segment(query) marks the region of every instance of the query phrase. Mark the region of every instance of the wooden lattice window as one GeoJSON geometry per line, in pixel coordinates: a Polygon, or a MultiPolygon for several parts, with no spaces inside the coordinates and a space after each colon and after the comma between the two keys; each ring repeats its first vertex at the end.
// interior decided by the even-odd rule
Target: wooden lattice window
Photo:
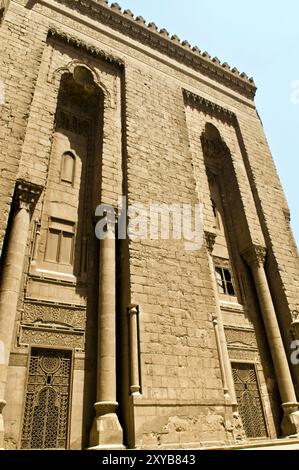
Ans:
{"type": "Polygon", "coordinates": [[[21,449],[67,449],[67,444],[69,413],[69,400],[71,369],[71,351],[65,351],[33,348],[31,353],[27,384],[26,397],[21,442],[21,449]]]}
{"type": "Polygon", "coordinates": [[[249,438],[267,437],[268,433],[266,427],[263,408],[260,393],[258,381],[254,364],[246,363],[232,363],[232,369],[239,414],[240,414],[246,435],[249,438]]]}

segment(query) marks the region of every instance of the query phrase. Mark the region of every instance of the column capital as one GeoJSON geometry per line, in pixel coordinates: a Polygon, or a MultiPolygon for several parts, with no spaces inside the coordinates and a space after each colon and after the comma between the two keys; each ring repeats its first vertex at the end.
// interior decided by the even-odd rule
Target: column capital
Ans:
{"type": "Polygon", "coordinates": [[[137,315],[139,312],[139,306],[136,304],[131,304],[130,306],[129,304],[127,311],[129,316],[133,315],[137,315]]]}
{"type": "Polygon", "coordinates": [[[22,180],[17,180],[15,191],[15,199],[17,207],[21,209],[25,209],[29,212],[33,211],[43,189],[43,186],[32,183],[28,181],[22,180]]]}
{"type": "Polygon", "coordinates": [[[212,254],[213,250],[217,235],[215,233],[207,231],[204,232],[206,243],[207,248],[210,254],[212,254]]]}
{"type": "Polygon", "coordinates": [[[260,267],[264,265],[265,259],[267,253],[267,249],[265,247],[258,245],[253,245],[241,253],[242,256],[248,265],[252,268],[256,267],[260,267]]]}

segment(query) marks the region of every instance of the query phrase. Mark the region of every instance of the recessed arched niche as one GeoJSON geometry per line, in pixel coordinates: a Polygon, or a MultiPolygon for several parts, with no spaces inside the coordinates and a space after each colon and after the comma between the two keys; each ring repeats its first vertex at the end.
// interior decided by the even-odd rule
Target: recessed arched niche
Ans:
{"type": "Polygon", "coordinates": [[[70,151],[67,151],[62,154],[61,161],[61,174],[60,176],[61,182],[66,183],[72,185],[74,184],[75,170],[76,158],[74,153],[70,151]]]}

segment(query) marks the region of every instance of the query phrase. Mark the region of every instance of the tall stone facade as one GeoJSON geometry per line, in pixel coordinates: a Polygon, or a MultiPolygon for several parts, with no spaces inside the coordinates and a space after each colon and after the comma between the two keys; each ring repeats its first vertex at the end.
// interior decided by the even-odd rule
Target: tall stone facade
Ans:
{"type": "Polygon", "coordinates": [[[295,312],[299,310],[299,274],[298,253],[289,224],[289,211],[253,100],[256,90],[253,80],[175,37],[114,4],[109,6],[105,0],[36,0],[1,0],[0,51],[1,66],[0,137],[1,186],[0,201],[1,284],[0,295],[0,446],[9,449],[45,449],[198,448],[237,445],[253,438],[268,439],[299,434],[299,367],[291,358],[291,341],[299,337],[295,312]],[[127,204],[173,204],[203,207],[203,241],[198,249],[186,249],[186,240],[175,237],[168,240],[158,237],[116,239],[108,225],[106,239],[95,238],[96,208],[102,202],[118,210],[120,196],[125,196],[127,204]]]}

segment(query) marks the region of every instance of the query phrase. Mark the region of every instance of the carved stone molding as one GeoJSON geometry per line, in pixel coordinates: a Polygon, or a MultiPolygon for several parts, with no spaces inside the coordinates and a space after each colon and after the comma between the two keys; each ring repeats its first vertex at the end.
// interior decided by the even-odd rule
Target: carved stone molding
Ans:
{"type": "Polygon", "coordinates": [[[36,345],[48,347],[53,346],[58,346],[71,349],[84,350],[84,332],[72,329],[59,329],[56,327],[52,328],[51,326],[29,325],[21,324],[19,331],[19,345],[21,346],[36,345]]]}
{"type": "Polygon", "coordinates": [[[259,361],[259,357],[258,350],[250,349],[229,348],[228,351],[230,360],[237,361],[242,361],[240,360],[249,361],[255,363],[255,362],[259,361]]]}
{"type": "Polygon", "coordinates": [[[217,234],[207,231],[204,232],[206,243],[207,248],[210,254],[212,254],[216,239],[216,235],[217,234]]]}
{"type": "Polygon", "coordinates": [[[248,348],[253,349],[251,348],[257,349],[256,339],[254,330],[248,330],[240,328],[234,327],[225,327],[225,334],[227,342],[228,347],[241,348],[248,348]]]}
{"type": "Polygon", "coordinates": [[[265,259],[267,253],[267,249],[265,247],[257,245],[252,245],[252,246],[243,252],[241,253],[247,264],[252,268],[260,267],[264,265],[265,259]]]}
{"type": "Polygon", "coordinates": [[[18,180],[16,184],[15,193],[15,201],[18,208],[26,209],[28,211],[32,212],[34,209],[43,189],[43,187],[24,180],[18,180]]]}
{"type": "Polygon", "coordinates": [[[154,23],[146,24],[145,20],[139,16],[135,18],[130,10],[121,11],[121,7],[117,4],[113,3],[110,7],[104,2],[89,0],[57,0],[63,5],[114,29],[129,37],[157,50],[178,61],[196,70],[209,77],[213,78],[250,99],[254,99],[256,88],[253,79],[248,77],[245,73],[240,73],[236,68],[232,68],[226,63],[221,63],[217,57],[212,58],[207,52],[201,52],[197,46],[191,48],[190,44],[186,41],[180,42],[179,38],[175,35],[171,37],[164,28],[159,31],[154,23]]]}
{"type": "Polygon", "coordinates": [[[183,92],[186,103],[193,107],[195,107],[200,110],[223,121],[228,122],[232,124],[236,122],[237,118],[235,114],[230,110],[210,101],[207,99],[185,89],[184,88],[183,92]]]}
{"type": "Polygon", "coordinates": [[[24,302],[24,311],[22,317],[24,322],[33,322],[31,323],[39,322],[50,323],[50,322],[84,330],[85,326],[86,318],[85,309],[78,309],[69,307],[53,305],[48,305],[37,303],[32,303],[24,302]]]}
{"type": "Polygon", "coordinates": [[[123,60],[108,53],[101,49],[94,46],[83,41],[77,37],[70,34],[60,29],[55,26],[50,26],[48,33],[48,36],[56,39],[62,42],[69,44],[74,47],[83,49],[90,54],[96,56],[100,58],[106,62],[117,66],[118,67],[123,67],[124,65],[123,60]]]}

